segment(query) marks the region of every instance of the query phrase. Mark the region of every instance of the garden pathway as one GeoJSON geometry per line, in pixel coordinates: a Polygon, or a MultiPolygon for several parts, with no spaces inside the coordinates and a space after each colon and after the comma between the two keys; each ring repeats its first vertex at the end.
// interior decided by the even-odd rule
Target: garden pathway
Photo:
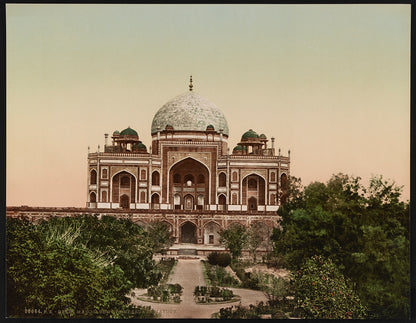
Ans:
{"type": "MultiPolygon", "coordinates": [[[[205,285],[201,263],[199,259],[179,259],[167,283],[173,284],[178,283],[183,286],[183,293],[181,297],[182,301],[180,304],[167,304],[147,302],[133,298],[131,302],[135,305],[146,306],[150,306],[161,313],[161,318],[210,318],[213,313],[217,312],[224,307],[229,307],[233,305],[237,305],[240,301],[223,304],[205,305],[195,304],[193,293],[196,285],[205,285]]],[[[263,292],[245,289],[229,288],[237,295],[241,296],[241,304],[244,306],[267,300],[263,292]]],[[[134,291],[137,296],[146,293],[145,289],[138,289],[134,291]]]]}

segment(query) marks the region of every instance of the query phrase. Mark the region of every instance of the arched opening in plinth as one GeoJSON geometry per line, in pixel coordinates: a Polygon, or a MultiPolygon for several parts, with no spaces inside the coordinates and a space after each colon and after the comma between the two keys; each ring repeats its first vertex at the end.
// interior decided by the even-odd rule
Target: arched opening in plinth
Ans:
{"type": "Polygon", "coordinates": [[[195,244],[196,242],[196,225],[191,222],[187,221],[181,226],[180,235],[180,242],[183,243],[190,243],[195,244]]]}
{"type": "Polygon", "coordinates": [[[220,245],[220,235],[219,233],[221,229],[221,226],[217,223],[213,221],[209,221],[204,227],[204,244],[215,245],[220,245]]]}

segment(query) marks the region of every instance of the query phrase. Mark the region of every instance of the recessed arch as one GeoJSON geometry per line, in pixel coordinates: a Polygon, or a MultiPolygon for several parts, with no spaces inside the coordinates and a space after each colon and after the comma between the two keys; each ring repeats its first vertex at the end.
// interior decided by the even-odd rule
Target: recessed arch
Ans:
{"type": "Polygon", "coordinates": [[[224,172],[220,172],[222,173],[219,173],[218,178],[218,186],[221,187],[226,187],[226,174],[224,172]]]}
{"type": "Polygon", "coordinates": [[[92,203],[96,203],[96,194],[95,192],[91,192],[90,195],[90,202],[92,203]]]}
{"type": "Polygon", "coordinates": [[[106,203],[107,201],[107,191],[105,190],[104,189],[101,193],[101,202],[106,203]]]}
{"type": "Polygon", "coordinates": [[[129,198],[129,203],[135,203],[136,200],[137,180],[136,176],[128,170],[124,169],[114,173],[111,177],[110,184],[110,188],[111,192],[110,195],[112,199],[111,201],[115,203],[120,203],[120,199],[121,195],[126,194],[129,198]]]}
{"type": "Polygon", "coordinates": [[[160,184],[160,175],[159,171],[153,171],[152,174],[152,185],[157,186],[161,185],[160,184]]]}
{"type": "Polygon", "coordinates": [[[130,204],[129,197],[127,194],[124,194],[120,196],[120,207],[121,207],[125,209],[129,209],[130,205],[128,204],[130,204]]]}
{"type": "Polygon", "coordinates": [[[187,221],[183,223],[182,223],[180,227],[180,242],[183,243],[190,243],[195,244],[196,242],[196,231],[197,227],[196,224],[191,221],[187,221]]]}
{"type": "Polygon", "coordinates": [[[153,193],[151,196],[151,203],[154,204],[159,204],[160,202],[160,197],[158,193],[153,193]]]}
{"type": "Polygon", "coordinates": [[[97,184],[97,171],[94,169],[93,168],[90,172],[90,184],[97,184]]]}
{"type": "Polygon", "coordinates": [[[242,181],[248,177],[254,175],[261,177],[265,182],[266,180],[266,178],[262,175],[256,172],[252,172],[246,175],[242,178],[242,181]]]}
{"type": "Polygon", "coordinates": [[[134,177],[134,178],[137,182],[137,177],[131,172],[129,170],[123,169],[124,170],[120,170],[113,174],[111,178],[112,181],[114,177],[119,174],[125,172],[134,177]]]}
{"type": "Polygon", "coordinates": [[[281,189],[284,191],[288,189],[288,175],[287,177],[286,173],[282,173],[280,177],[281,181],[281,189]]]}
{"type": "Polygon", "coordinates": [[[257,210],[257,198],[255,197],[250,197],[248,200],[248,208],[250,211],[254,211],[257,210]]]}
{"type": "Polygon", "coordinates": [[[232,203],[233,205],[237,205],[238,203],[238,197],[237,193],[232,193],[232,203]]]}
{"type": "Polygon", "coordinates": [[[220,194],[219,196],[218,194],[218,206],[220,210],[226,210],[226,196],[224,194],[220,194]]]}
{"type": "Polygon", "coordinates": [[[188,194],[184,196],[184,209],[187,210],[193,210],[194,208],[194,197],[190,194],[188,194]]]}
{"type": "Polygon", "coordinates": [[[198,202],[198,196],[202,194],[203,198],[204,204],[209,204],[211,199],[210,190],[211,185],[210,172],[207,166],[197,159],[190,157],[186,157],[176,162],[169,167],[167,180],[168,190],[167,203],[171,203],[173,208],[178,209],[190,209],[191,205],[193,210],[196,204],[199,209],[198,202]],[[182,204],[180,206],[176,206],[174,199],[175,194],[180,194],[180,200],[182,204]],[[188,195],[193,196],[191,197],[184,198],[188,195]]]}
{"type": "Polygon", "coordinates": [[[233,171],[232,174],[232,181],[238,181],[238,175],[237,171],[233,171]]]}
{"type": "Polygon", "coordinates": [[[215,245],[219,245],[220,243],[220,236],[219,232],[220,232],[222,227],[221,226],[218,222],[211,220],[204,225],[204,244],[215,245]]]}
{"type": "Polygon", "coordinates": [[[191,159],[196,162],[199,163],[204,166],[207,170],[209,173],[209,169],[207,165],[201,161],[191,156],[187,156],[189,157],[185,157],[175,162],[170,166],[168,171],[170,172],[173,167],[182,162],[188,159],[191,159]]]}
{"type": "Polygon", "coordinates": [[[186,174],[184,177],[184,184],[186,184],[191,183],[189,184],[193,185],[195,184],[195,180],[193,175],[191,174],[186,174]]]}
{"type": "Polygon", "coordinates": [[[258,210],[257,205],[266,205],[266,179],[262,176],[256,173],[257,172],[252,172],[244,177],[241,183],[241,192],[240,190],[241,198],[241,204],[246,205],[249,210],[258,210]],[[250,198],[255,198],[250,200],[252,203],[248,203],[250,198]]]}
{"type": "Polygon", "coordinates": [[[275,171],[271,171],[270,174],[270,180],[271,182],[275,182],[276,180],[276,172],[275,171]]]}

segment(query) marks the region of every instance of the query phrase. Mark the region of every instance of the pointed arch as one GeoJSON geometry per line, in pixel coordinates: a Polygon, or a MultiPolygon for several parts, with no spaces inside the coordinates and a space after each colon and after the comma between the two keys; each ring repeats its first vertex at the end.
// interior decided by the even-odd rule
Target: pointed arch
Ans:
{"type": "Polygon", "coordinates": [[[266,205],[266,185],[267,181],[264,177],[255,172],[253,172],[243,177],[241,184],[241,204],[247,205],[248,209],[253,211],[258,209],[258,205],[266,205]]]}
{"type": "Polygon", "coordinates": [[[180,225],[180,242],[183,243],[191,243],[195,244],[196,242],[196,234],[197,228],[196,224],[192,221],[186,221],[180,225]]]}
{"type": "Polygon", "coordinates": [[[97,184],[97,171],[94,169],[93,168],[90,172],[90,184],[95,185],[93,184],[97,184]]]}
{"type": "Polygon", "coordinates": [[[137,181],[137,177],[132,173],[128,170],[124,169],[115,173],[111,176],[110,185],[110,191],[111,191],[110,195],[112,199],[112,202],[116,203],[120,203],[120,199],[121,195],[126,194],[129,198],[129,203],[135,203],[136,199],[137,181]]]}
{"type": "Polygon", "coordinates": [[[224,172],[220,172],[222,173],[219,173],[218,178],[218,186],[221,187],[226,187],[226,174],[224,172]]]}
{"type": "Polygon", "coordinates": [[[96,194],[95,192],[91,192],[90,195],[90,202],[92,203],[96,203],[96,194]]]}
{"type": "Polygon", "coordinates": [[[201,201],[200,194],[205,204],[209,204],[211,199],[210,190],[211,186],[210,171],[208,167],[202,162],[192,157],[188,156],[172,164],[168,169],[167,184],[168,188],[167,203],[173,204],[172,208],[190,209],[191,206],[193,210],[195,205],[199,208],[198,200],[201,201]],[[180,194],[180,200],[182,204],[179,207],[175,202],[175,195],[180,194]]]}
{"type": "Polygon", "coordinates": [[[159,171],[153,171],[152,176],[152,185],[155,186],[159,186],[160,184],[160,175],[159,171]]]}
{"type": "Polygon", "coordinates": [[[204,225],[204,244],[215,245],[220,245],[220,232],[222,228],[220,224],[218,222],[211,220],[204,225]]]}

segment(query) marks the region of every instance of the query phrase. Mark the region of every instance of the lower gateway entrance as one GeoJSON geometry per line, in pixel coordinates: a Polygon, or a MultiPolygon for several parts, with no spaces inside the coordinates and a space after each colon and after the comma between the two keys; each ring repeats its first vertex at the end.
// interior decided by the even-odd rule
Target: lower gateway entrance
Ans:
{"type": "Polygon", "coordinates": [[[181,228],[180,242],[183,243],[191,243],[195,244],[196,242],[196,227],[193,223],[189,222],[184,223],[181,228]]]}

